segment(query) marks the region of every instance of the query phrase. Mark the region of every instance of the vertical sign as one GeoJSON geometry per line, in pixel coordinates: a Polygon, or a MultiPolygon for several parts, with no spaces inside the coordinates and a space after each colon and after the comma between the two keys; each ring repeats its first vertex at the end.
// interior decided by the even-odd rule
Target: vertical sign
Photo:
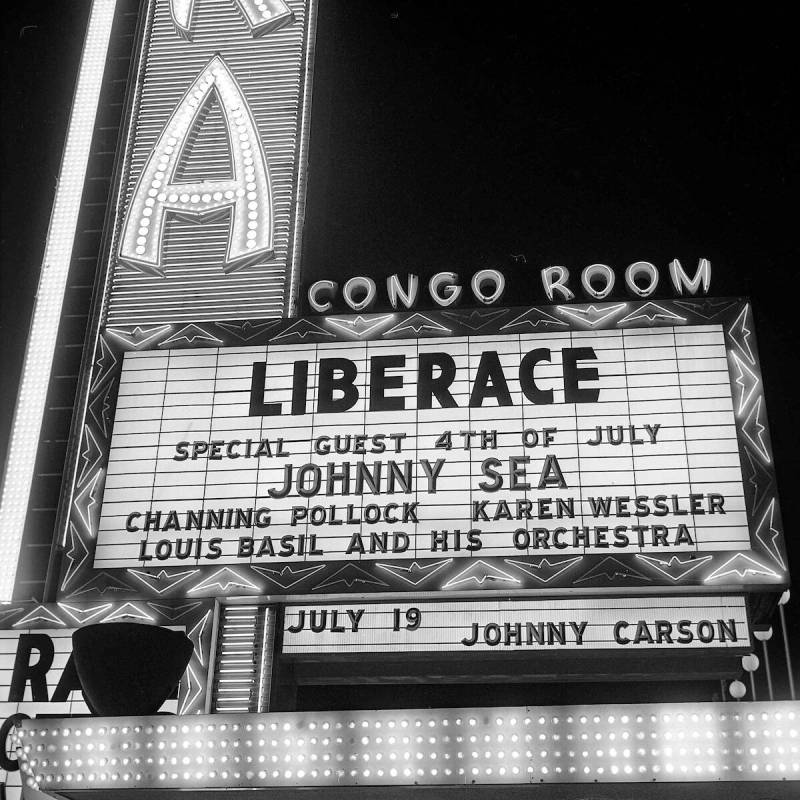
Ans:
{"type": "Polygon", "coordinates": [[[108,267],[109,284],[104,320],[122,335],[145,340],[154,327],[182,321],[281,317],[293,301],[303,193],[314,5],[308,0],[150,0],[132,107],[108,267]]]}

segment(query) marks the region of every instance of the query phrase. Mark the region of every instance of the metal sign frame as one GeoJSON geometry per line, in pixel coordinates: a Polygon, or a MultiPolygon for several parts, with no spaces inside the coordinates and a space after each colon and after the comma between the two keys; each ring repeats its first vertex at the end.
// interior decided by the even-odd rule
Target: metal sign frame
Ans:
{"type": "Polygon", "coordinates": [[[498,309],[437,311],[300,318],[277,321],[251,320],[106,327],[99,337],[78,467],[59,593],[65,599],[94,586],[127,595],[166,596],[319,596],[434,593],[442,598],[451,592],[549,593],[670,592],[781,591],[788,581],[779,505],[750,305],[740,298],[620,302],[498,309]],[[202,348],[280,343],[351,342],[372,339],[421,339],[476,334],[672,327],[705,324],[723,326],[752,549],[658,556],[639,554],[560,556],[552,551],[510,559],[477,554],[469,559],[444,557],[354,562],[326,561],[285,564],[152,567],[94,570],[92,562],[123,356],[126,351],[202,348]]]}

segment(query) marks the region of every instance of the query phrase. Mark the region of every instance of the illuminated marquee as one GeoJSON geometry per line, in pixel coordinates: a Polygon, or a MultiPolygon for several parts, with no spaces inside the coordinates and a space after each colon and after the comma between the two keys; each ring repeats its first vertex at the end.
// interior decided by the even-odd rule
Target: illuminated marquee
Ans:
{"type": "Polygon", "coordinates": [[[158,324],[183,319],[215,321],[238,318],[244,305],[252,319],[278,317],[295,302],[296,266],[301,230],[297,209],[302,206],[315,9],[311,0],[149,0],[139,65],[108,263],[109,278],[104,317],[109,324],[158,324]]]}
{"type": "Polygon", "coordinates": [[[285,607],[282,652],[293,655],[388,653],[404,654],[437,652],[518,654],[566,651],[641,650],[694,650],[706,648],[728,648],[749,652],[750,637],[744,597],[683,597],[537,600],[531,599],[480,601],[361,604],[285,607]]]}
{"type": "Polygon", "coordinates": [[[84,444],[85,461],[72,510],[68,563],[61,589],[67,593],[94,567],[134,589],[168,586],[172,575],[182,575],[187,594],[447,590],[583,590],[700,586],[710,589],[777,588],[785,583],[785,559],[750,309],[742,300],[663,301],[297,319],[275,324],[250,321],[161,326],[140,342],[134,330],[110,326],[102,338],[84,444]]]}

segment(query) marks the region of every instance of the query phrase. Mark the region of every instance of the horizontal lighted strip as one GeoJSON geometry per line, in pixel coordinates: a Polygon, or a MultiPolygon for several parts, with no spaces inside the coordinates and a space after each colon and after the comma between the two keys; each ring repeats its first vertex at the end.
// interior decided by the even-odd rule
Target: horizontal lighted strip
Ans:
{"type": "Polygon", "coordinates": [[[312,787],[354,785],[430,785],[607,782],[662,782],[800,780],[800,702],[712,703],[252,714],[221,714],[183,718],[117,718],[24,720],[17,742],[21,768],[28,784],[48,792],[108,788],[312,787]]]}

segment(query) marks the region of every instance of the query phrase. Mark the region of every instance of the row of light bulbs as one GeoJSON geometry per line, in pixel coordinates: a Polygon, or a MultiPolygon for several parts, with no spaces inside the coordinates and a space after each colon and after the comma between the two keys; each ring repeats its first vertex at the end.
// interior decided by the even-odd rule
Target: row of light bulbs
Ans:
{"type": "Polygon", "coordinates": [[[443,711],[398,716],[397,712],[361,712],[348,718],[309,719],[311,715],[210,716],[181,723],[77,724],[60,727],[56,721],[26,720],[17,740],[23,768],[32,784],[57,790],[59,786],[102,785],[154,786],[213,785],[311,785],[408,782],[442,783],[540,781],[553,782],[621,780],[646,781],[790,778],[800,778],[800,708],[795,702],[731,706],[705,703],[688,711],[677,705],[633,711],[517,713],[521,710],[459,712],[443,711]]]}

